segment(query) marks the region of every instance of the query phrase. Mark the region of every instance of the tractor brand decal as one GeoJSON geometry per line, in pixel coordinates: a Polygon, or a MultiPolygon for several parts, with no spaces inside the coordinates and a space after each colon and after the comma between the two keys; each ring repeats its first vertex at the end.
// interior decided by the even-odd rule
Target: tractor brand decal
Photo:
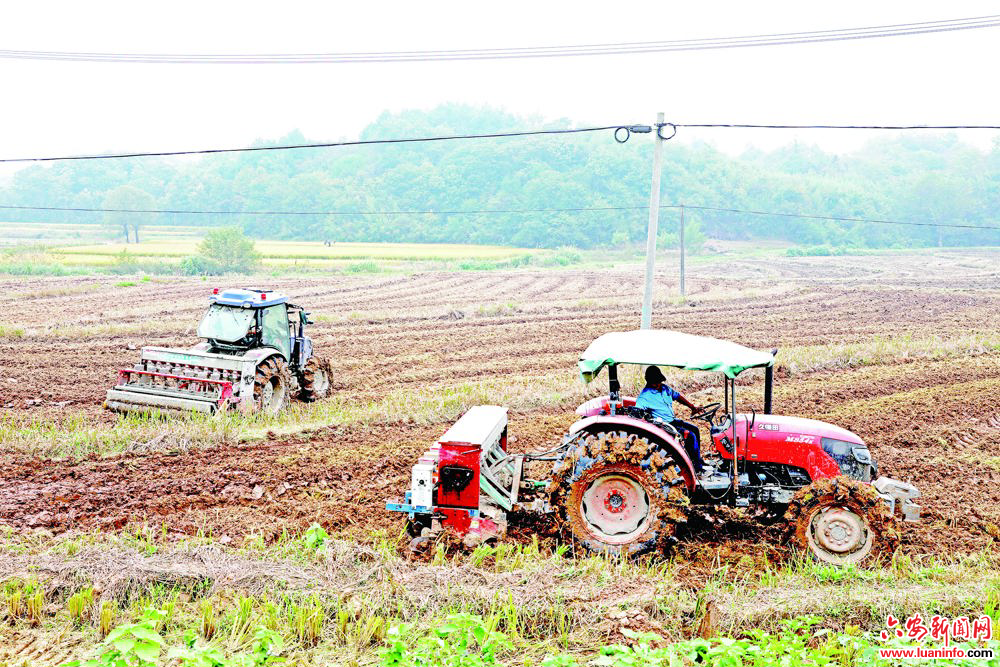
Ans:
{"type": "Polygon", "coordinates": [[[760,424],[757,428],[761,430],[778,431],[779,429],[778,424],[760,424]]]}
{"type": "Polygon", "coordinates": [[[798,443],[802,443],[811,444],[815,443],[815,438],[816,437],[802,434],[794,434],[786,437],[785,442],[798,443]]]}

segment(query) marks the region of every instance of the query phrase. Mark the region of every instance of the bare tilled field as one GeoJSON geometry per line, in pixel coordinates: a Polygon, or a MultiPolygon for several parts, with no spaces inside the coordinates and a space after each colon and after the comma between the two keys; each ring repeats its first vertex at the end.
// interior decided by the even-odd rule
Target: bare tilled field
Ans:
{"type": "MultiPolygon", "coordinates": [[[[283,290],[320,320],[311,332],[318,350],[333,361],[332,397],[275,419],[220,427],[151,420],[132,424],[101,409],[104,392],[114,381],[117,368],[132,365],[142,345],[189,345],[212,283],[193,279],[160,279],[120,288],[109,278],[0,279],[0,421],[4,464],[0,469],[0,521],[19,531],[117,530],[147,523],[169,538],[205,534],[240,542],[252,535],[269,540],[319,521],[331,533],[360,538],[378,529],[398,531],[400,522],[383,511],[384,499],[405,489],[414,458],[466,408],[480,401],[510,404],[515,447],[533,449],[555,441],[573,419],[572,407],[599,388],[584,389],[574,371],[577,356],[593,338],[607,331],[637,328],[642,278],[638,267],[598,269],[427,273],[269,279],[255,278],[249,284],[283,290]]],[[[692,263],[686,302],[677,298],[674,273],[661,273],[653,326],[730,339],[756,348],[780,348],[775,411],[832,421],[865,437],[885,473],[917,484],[923,492],[924,522],[904,532],[903,552],[947,554],[978,551],[1000,540],[1000,326],[1000,261],[987,250],[855,257],[699,260],[692,263]]],[[[760,550],[765,529],[736,522],[723,529],[698,527],[680,550],[696,560],[783,559],[781,549],[760,550]]],[[[705,399],[721,395],[718,379],[701,373],[671,375],[678,388],[705,399]]],[[[760,377],[748,374],[742,399],[760,401],[760,377]]]]}

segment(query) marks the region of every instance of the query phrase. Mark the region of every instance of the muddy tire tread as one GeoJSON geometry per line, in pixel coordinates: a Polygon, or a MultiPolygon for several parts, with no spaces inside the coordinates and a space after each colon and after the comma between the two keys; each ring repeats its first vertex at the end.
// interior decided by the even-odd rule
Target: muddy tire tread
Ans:
{"type": "Polygon", "coordinates": [[[825,506],[836,505],[845,506],[864,518],[873,534],[874,543],[868,556],[858,564],[865,565],[879,560],[890,559],[900,544],[899,520],[890,511],[872,485],[842,476],[818,480],[798,490],[793,497],[784,515],[786,525],[786,540],[815,559],[820,560],[808,545],[807,534],[809,527],[809,518],[815,510],[825,506]]]}
{"type": "Polygon", "coordinates": [[[296,387],[296,383],[285,361],[279,357],[273,355],[257,366],[253,395],[255,412],[263,412],[263,407],[261,403],[263,386],[275,376],[280,376],[285,388],[285,397],[283,403],[275,413],[280,413],[288,405],[289,399],[296,387]]]}
{"type": "Polygon", "coordinates": [[[299,386],[298,398],[303,401],[309,402],[326,398],[330,394],[331,367],[329,361],[324,358],[318,357],[314,355],[307,361],[302,370],[299,386]],[[323,371],[326,375],[327,380],[325,389],[317,390],[315,387],[315,376],[318,371],[323,371]]]}
{"type": "Polygon", "coordinates": [[[632,557],[651,552],[663,552],[672,545],[680,528],[687,520],[688,497],[679,465],[670,454],[642,436],[622,431],[579,433],[568,441],[569,447],[554,465],[552,479],[547,489],[550,505],[555,508],[562,529],[588,552],[632,557]],[[624,545],[607,544],[586,531],[578,506],[586,483],[580,481],[602,469],[627,473],[640,480],[649,495],[653,516],[644,532],[633,541],[624,545]]]}

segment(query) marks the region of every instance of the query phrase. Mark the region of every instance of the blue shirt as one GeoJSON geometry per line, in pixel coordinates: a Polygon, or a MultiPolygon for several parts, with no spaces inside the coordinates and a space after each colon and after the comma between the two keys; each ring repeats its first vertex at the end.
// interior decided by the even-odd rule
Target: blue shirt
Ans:
{"type": "Polygon", "coordinates": [[[654,417],[669,423],[675,419],[673,407],[673,401],[678,398],[680,394],[665,384],[661,386],[661,390],[656,390],[647,387],[642,390],[636,400],[635,406],[638,408],[650,408],[654,417]]]}

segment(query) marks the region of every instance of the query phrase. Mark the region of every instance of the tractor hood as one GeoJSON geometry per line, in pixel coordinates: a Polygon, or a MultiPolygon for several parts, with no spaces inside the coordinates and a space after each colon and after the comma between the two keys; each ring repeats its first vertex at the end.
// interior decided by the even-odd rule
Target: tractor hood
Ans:
{"type": "Polygon", "coordinates": [[[584,382],[591,382],[605,365],[624,364],[659,365],[691,370],[718,371],[733,379],[745,369],[772,366],[775,360],[771,353],[758,351],[738,344],[713,338],[663,330],[638,330],[627,332],[616,332],[605,334],[594,340],[580,358],[578,365],[584,382]]]}
{"type": "Polygon", "coordinates": [[[761,437],[798,442],[806,442],[818,444],[824,438],[842,441],[860,446],[865,446],[864,442],[859,436],[848,430],[838,426],[817,420],[801,417],[760,414],[753,416],[746,414],[737,414],[737,434],[741,435],[747,421],[752,422],[751,437],[761,437]]]}

